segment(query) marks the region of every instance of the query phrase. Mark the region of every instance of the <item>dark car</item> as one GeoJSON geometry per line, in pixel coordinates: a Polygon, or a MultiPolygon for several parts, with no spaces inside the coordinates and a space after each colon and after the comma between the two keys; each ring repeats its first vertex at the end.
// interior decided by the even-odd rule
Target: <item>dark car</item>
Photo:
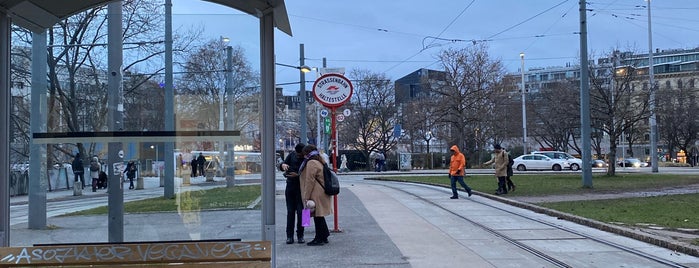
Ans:
{"type": "Polygon", "coordinates": [[[605,161],[597,159],[598,160],[592,160],[591,162],[591,166],[594,168],[603,168],[608,166],[608,165],[605,161]]]}
{"type": "Polygon", "coordinates": [[[618,162],[618,165],[622,167],[641,167],[645,166],[643,162],[636,158],[627,158],[618,162]]]}

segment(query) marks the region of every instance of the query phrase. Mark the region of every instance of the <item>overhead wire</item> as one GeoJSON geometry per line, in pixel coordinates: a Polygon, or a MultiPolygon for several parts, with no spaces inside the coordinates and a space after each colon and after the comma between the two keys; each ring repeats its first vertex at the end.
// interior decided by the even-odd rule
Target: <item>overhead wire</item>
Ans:
{"type": "MultiPolygon", "coordinates": [[[[549,26],[549,28],[544,31],[543,34],[545,34],[549,31],[556,25],[557,25],[559,21],[560,21],[565,17],[566,17],[569,12],[576,6],[576,3],[573,3],[570,8],[563,13],[560,17],[549,26]]],[[[529,48],[533,46],[539,39],[535,39],[527,46],[525,48],[523,51],[523,52],[527,52],[529,48]]]]}
{"type": "MultiPolygon", "coordinates": [[[[443,29],[437,37],[441,36],[461,15],[463,15],[466,10],[468,10],[475,1],[476,0],[472,0],[450,23],[443,29]]],[[[385,73],[399,66],[420,54],[424,51],[424,48],[419,51],[411,56],[387,69],[383,72],[385,73]]],[[[434,42],[430,43],[431,44],[434,42]]]]}

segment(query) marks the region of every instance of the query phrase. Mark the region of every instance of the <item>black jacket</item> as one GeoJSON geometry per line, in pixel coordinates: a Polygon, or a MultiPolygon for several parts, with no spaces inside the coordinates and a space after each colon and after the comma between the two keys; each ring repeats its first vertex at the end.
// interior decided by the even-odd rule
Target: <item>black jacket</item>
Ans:
{"type": "Polygon", "coordinates": [[[77,173],[81,174],[84,173],[84,167],[82,159],[78,157],[76,157],[72,163],[72,167],[73,173],[77,173]]]}
{"type": "Polygon", "coordinates": [[[300,166],[304,159],[295,152],[291,152],[282,163],[278,165],[279,170],[283,170],[281,168],[281,164],[285,164],[289,165],[288,172],[292,172],[298,174],[295,176],[285,176],[287,179],[287,187],[296,187],[293,189],[300,189],[299,170],[300,166]]]}

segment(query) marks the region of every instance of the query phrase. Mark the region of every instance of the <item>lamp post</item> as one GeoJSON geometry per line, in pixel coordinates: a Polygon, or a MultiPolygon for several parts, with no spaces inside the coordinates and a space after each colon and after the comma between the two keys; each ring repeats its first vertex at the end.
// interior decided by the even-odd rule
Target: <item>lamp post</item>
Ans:
{"type": "Polygon", "coordinates": [[[651,172],[656,173],[658,172],[657,145],[657,125],[655,109],[656,106],[655,101],[655,90],[653,62],[652,32],[651,29],[651,0],[647,0],[648,4],[647,6],[648,16],[648,34],[649,52],[648,56],[649,64],[649,71],[650,95],[649,102],[650,116],[649,120],[650,130],[651,161],[651,172]]]}
{"type": "Polygon", "coordinates": [[[157,168],[158,157],[159,155],[158,146],[152,145],[150,147],[151,149],[155,149],[155,155],[154,160],[156,163],[156,165],[155,165],[157,168]]]}
{"type": "Polygon", "coordinates": [[[428,162],[429,164],[428,166],[431,170],[432,168],[432,158],[430,152],[430,141],[432,138],[432,133],[431,131],[427,131],[425,137],[427,148],[428,162]]]}
{"type": "Polygon", "coordinates": [[[304,64],[304,54],[303,43],[300,47],[301,55],[301,66],[295,66],[286,64],[278,63],[274,63],[277,65],[286,67],[293,68],[300,70],[300,89],[298,94],[299,96],[299,105],[300,115],[299,113],[300,121],[300,142],[306,143],[308,142],[307,135],[306,101],[305,78],[305,73],[310,72],[311,68],[305,65],[304,64]]]}
{"type": "MultiPolygon", "coordinates": [[[[232,60],[227,57],[226,59],[226,63],[224,64],[225,68],[226,83],[224,89],[219,91],[219,131],[225,131],[224,114],[224,99],[226,91],[228,88],[228,72],[229,72],[227,64],[232,60]]],[[[219,161],[223,159],[225,146],[222,139],[219,143],[219,161]]],[[[221,36],[220,40],[223,44],[227,44],[231,40],[229,38],[221,36]]],[[[229,47],[231,46],[226,46],[229,47]]],[[[220,169],[220,164],[219,167],[220,169]]]]}
{"type": "Polygon", "coordinates": [[[522,52],[520,53],[521,63],[521,90],[522,96],[521,94],[522,102],[522,114],[523,136],[523,154],[527,154],[527,143],[526,110],[526,98],[525,89],[526,91],[525,82],[524,57],[524,53],[522,52]]]}

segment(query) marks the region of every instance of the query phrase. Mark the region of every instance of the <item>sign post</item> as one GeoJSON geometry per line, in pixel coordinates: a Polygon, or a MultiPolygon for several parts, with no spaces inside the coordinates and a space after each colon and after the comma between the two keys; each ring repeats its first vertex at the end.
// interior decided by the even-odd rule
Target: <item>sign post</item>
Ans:
{"type": "MultiPolygon", "coordinates": [[[[338,136],[336,124],[338,119],[337,109],[349,101],[353,92],[353,86],[350,80],[341,74],[333,73],[328,73],[318,78],[315,82],[312,89],[313,95],[316,100],[325,107],[330,109],[331,124],[330,128],[331,132],[330,136],[332,140],[331,144],[332,152],[332,167],[334,172],[337,172],[337,158],[339,151],[337,138],[338,136]]],[[[333,232],[340,232],[338,220],[338,203],[337,195],[333,196],[334,210],[334,228],[333,232]]]]}

